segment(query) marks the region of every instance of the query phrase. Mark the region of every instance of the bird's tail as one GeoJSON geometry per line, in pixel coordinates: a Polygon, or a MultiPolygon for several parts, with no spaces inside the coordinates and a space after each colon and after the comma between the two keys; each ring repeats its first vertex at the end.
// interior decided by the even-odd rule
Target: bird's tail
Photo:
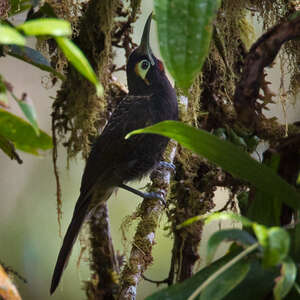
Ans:
{"type": "MultiPolygon", "coordinates": [[[[63,272],[67,264],[69,256],[70,256],[73,245],[75,242],[79,233],[81,227],[85,219],[88,214],[88,208],[90,201],[87,199],[85,199],[79,209],[77,206],[74,211],[72,219],[70,224],[67,230],[67,232],[64,238],[62,247],[61,248],[57,260],[52,278],[50,293],[51,295],[55,291],[60,281],[63,272]]],[[[82,195],[81,194],[77,202],[77,203],[81,203],[81,199],[82,195]]]]}

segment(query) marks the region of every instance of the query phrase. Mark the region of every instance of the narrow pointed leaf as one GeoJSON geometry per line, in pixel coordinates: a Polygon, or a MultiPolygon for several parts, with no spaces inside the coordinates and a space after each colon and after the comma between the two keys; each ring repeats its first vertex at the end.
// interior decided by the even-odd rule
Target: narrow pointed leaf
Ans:
{"type": "Polygon", "coordinates": [[[33,154],[38,155],[39,150],[47,150],[52,148],[52,140],[50,136],[40,129],[40,136],[37,136],[31,124],[16,116],[11,113],[4,110],[0,109],[0,134],[14,143],[15,147],[20,150],[33,154]]]}
{"type": "Polygon", "coordinates": [[[241,215],[230,212],[215,212],[217,213],[213,213],[206,215],[201,215],[190,218],[185,221],[177,226],[177,230],[190,225],[194,223],[195,222],[201,221],[205,221],[205,225],[215,220],[229,220],[239,222],[244,226],[252,226],[253,222],[252,222],[248,219],[245,217],[241,216],[241,215]]]}
{"type": "Polygon", "coordinates": [[[289,292],[293,286],[295,282],[297,274],[297,269],[295,264],[292,260],[291,258],[287,257],[283,262],[282,264],[280,277],[276,279],[276,283],[273,292],[275,300],[280,300],[284,298],[289,292]]]}
{"type": "Polygon", "coordinates": [[[0,24],[0,44],[14,44],[18,45],[23,46],[26,44],[26,41],[24,37],[15,29],[7,25],[0,24]]]}
{"type": "Polygon", "coordinates": [[[21,100],[18,100],[17,102],[18,104],[25,116],[32,126],[36,134],[39,135],[39,130],[35,108],[32,101],[26,95],[26,98],[21,100]]]}
{"type": "Polygon", "coordinates": [[[213,21],[220,4],[220,0],[155,0],[155,13],[157,24],[160,50],[165,63],[169,71],[175,80],[177,85],[185,91],[191,86],[195,77],[201,70],[203,64],[208,52],[212,33],[213,21]]]}
{"type": "Polygon", "coordinates": [[[15,45],[11,45],[8,50],[8,54],[14,57],[24,61],[39,68],[39,69],[52,73],[60,79],[64,81],[65,80],[65,76],[54,69],[51,66],[48,60],[38,51],[29,47],[23,46],[25,47],[20,47],[15,45]]]}
{"type": "Polygon", "coordinates": [[[97,96],[100,97],[103,93],[103,88],[98,79],[87,59],[84,55],[82,51],[70,40],[66,38],[62,37],[58,37],[60,38],[56,38],[56,40],[59,46],[62,50],[67,58],[70,62],[77,70],[79,72],[85,77],[92,83],[95,85],[96,89],[97,96]]]}
{"type": "Polygon", "coordinates": [[[230,241],[228,242],[235,241],[238,245],[248,246],[256,242],[256,239],[246,231],[239,229],[224,229],[226,230],[221,230],[214,233],[209,239],[207,243],[207,249],[206,260],[207,264],[211,263],[216,252],[221,243],[225,241],[230,241]]]}
{"type": "Polygon", "coordinates": [[[165,121],[146,128],[133,131],[126,138],[134,134],[149,133],[160,134],[176,140],[183,146],[206,158],[210,161],[220,166],[226,171],[230,173],[234,176],[248,182],[260,190],[273,197],[279,198],[286,204],[295,209],[300,209],[300,196],[296,191],[294,187],[290,185],[280,177],[270,168],[252,159],[249,155],[238,148],[231,143],[220,139],[204,130],[194,128],[179,122],[173,121],[165,121]]]}
{"type": "Polygon", "coordinates": [[[61,36],[68,36],[72,34],[72,31],[70,23],[66,21],[61,19],[49,18],[40,18],[42,19],[38,19],[30,20],[18,26],[17,25],[17,29],[25,33],[23,34],[35,36],[45,35],[56,36],[56,37],[61,36]]]}

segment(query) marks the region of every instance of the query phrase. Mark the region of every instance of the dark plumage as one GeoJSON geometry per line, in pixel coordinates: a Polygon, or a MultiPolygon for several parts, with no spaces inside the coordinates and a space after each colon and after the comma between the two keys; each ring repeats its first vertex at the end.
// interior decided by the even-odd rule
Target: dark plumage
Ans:
{"type": "Polygon", "coordinates": [[[136,135],[125,141],[124,137],[133,130],[141,128],[166,120],[177,120],[178,116],[177,100],[175,91],[166,77],[162,63],[153,55],[149,45],[149,36],[151,17],[150,15],[145,26],[140,46],[130,55],[127,65],[127,78],[129,93],[119,104],[109,120],[103,132],[97,139],[93,146],[86,165],[82,179],[79,199],[76,204],[71,222],[65,235],[62,247],[59,253],[52,279],[50,294],[54,292],[58,285],[72,248],[81,227],[84,221],[95,204],[91,201],[93,193],[97,187],[98,201],[106,201],[116,188],[129,181],[141,178],[149,173],[162,160],[162,156],[168,142],[167,138],[157,135],[136,135]]]}

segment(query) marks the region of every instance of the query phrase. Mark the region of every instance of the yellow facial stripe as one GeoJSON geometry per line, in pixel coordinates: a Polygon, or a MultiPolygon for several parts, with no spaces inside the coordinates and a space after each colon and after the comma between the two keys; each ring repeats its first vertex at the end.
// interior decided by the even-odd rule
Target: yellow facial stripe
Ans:
{"type": "Polygon", "coordinates": [[[141,66],[141,64],[144,62],[142,61],[139,62],[135,65],[134,70],[137,76],[138,76],[142,79],[143,79],[146,84],[149,85],[150,85],[150,83],[146,77],[147,73],[150,68],[150,64],[149,62],[149,67],[147,69],[143,69],[141,66]]]}

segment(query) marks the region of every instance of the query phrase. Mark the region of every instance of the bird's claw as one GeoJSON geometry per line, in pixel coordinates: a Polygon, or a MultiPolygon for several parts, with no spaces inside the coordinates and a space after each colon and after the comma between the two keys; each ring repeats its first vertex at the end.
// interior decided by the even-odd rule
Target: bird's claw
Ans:
{"type": "Polygon", "coordinates": [[[162,161],[160,161],[159,163],[159,167],[160,166],[169,170],[173,172],[174,173],[176,172],[176,168],[174,164],[170,162],[162,161]]]}
{"type": "Polygon", "coordinates": [[[162,193],[158,192],[150,192],[148,193],[144,193],[144,198],[147,199],[159,199],[164,205],[165,206],[166,206],[166,202],[163,196],[162,197],[162,193]]]}

